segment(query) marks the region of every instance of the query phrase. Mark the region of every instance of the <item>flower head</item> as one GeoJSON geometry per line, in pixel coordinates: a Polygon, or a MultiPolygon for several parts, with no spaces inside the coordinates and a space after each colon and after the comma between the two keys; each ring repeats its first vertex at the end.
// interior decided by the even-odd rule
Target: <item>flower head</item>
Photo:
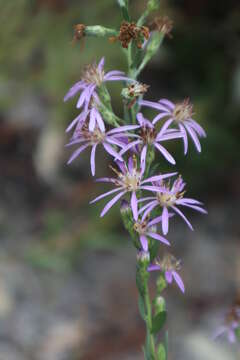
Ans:
{"type": "Polygon", "coordinates": [[[90,121],[97,121],[96,126],[90,126],[91,130],[89,130],[89,126],[86,124],[77,127],[74,132],[73,137],[67,145],[68,146],[79,144],[82,144],[78,149],[74,151],[68,162],[68,165],[79,156],[81,152],[85,150],[88,147],[92,147],[91,154],[91,170],[93,177],[95,174],[95,155],[98,144],[102,144],[105,150],[112,156],[120,161],[123,161],[122,157],[118,153],[113,146],[117,146],[122,147],[126,145],[121,141],[122,137],[126,136],[125,131],[136,127],[133,125],[119,127],[106,132],[102,119],[99,126],[99,121],[95,120],[91,120],[93,116],[100,117],[101,120],[101,116],[99,113],[91,114],[90,121]]]}
{"type": "Polygon", "coordinates": [[[140,144],[142,148],[141,153],[141,159],[144,164],[146,160],[147,150],[149,146],[152,146],[160,152],[165,158],[168,161],[175,166],[175,161],[171,154],[161,145],[161,142],[164,141],[177,138],[182,137],[181,133],[177,130],[170,133],[165,133],[168,126],[168,122],[165,123],[159,132],[157,130],[153,122],[151,122],[147,119],[143,117],[142,113],[137,113],[137,119],[139,124],[138,128],[139,134],[132,135],[137,139],[128,144],[126,147],[121,150],[121,156],[130,149],[131,149],[140,144]]]}
{"type": "Polygon", "coordinates": [[[238,306],[233,306],[227,313],[224,320],[224,325],[223,325],[219,327],[214,335],[214,339],[215,339],[225,334],[226,334],[227,337],[229,342],[232,343],[236,342],[237,338],[236,335],[236,331],[240,326],[240,307],[238,306]]]}
{"type": "MultiPolygon", "coordinates": [[[[162,227],[163,233],[165,236],[168,232],[169,224],[169,209],[171,209],[176,213],[182,217],[187,224],[191,230],[193,230],[192,226],[181,210],[179,210],[178,206],[183,206],[188,207],[202,213],[208,213],[201,207],[202,203],[194,199],[184,197],[185,192],[184,189],[186,184],[185,184],[180,176],[173,182],[172,187],[169,181],[165,182],[162,180],[153,183],[157,186],[162,190],[158,191],[154,197],[148,197],[147,199],[148,203],[141,208],[139,212],[142,213],[144,212],[143,217],[144,218],[156,207],[162,207],[162,227]]],[[[138,201],[141,202],[146,200],[143,198],[138,201]]]]}
{"type": "Polygon", "coordinates": [[[181,268],[181,261],[177,260],[174,256],[170,254],[166,254],[163,258],[162,260],[157,259],[154,263],[148,267],[148,271],[154,271],[158,270],[163,272],[165,276],[165,279],[168,284],[171,284],[173,279],[174,279],[180,289],[184,294],[185,290],[184,284],[178,272],[181,268]]]}
{"type": "Polygon", "coordinates": [[[168,178],[174,174],[167,174],[154,176],[143,180],[144,170],[145,172],[145,167],[143,163],[141,163],[139,168],[135,155],[128,158],[128,163],[121,161],[115,161],[118,166],[119,170],[112,168],[118,178],[101,178],[96,181],[103,182],[109,182],[114,184],[116,188],[110,191],[99,196],[89,203],[93,203],[111,194],[119,193],[113,197],[112,200],[107,203],[102,211],[100,217],[104,216],[117,201],[126,194],[129,193],[131,194],[131,207],[133,214],[134,219],[137,220],[138,218],[138,202],[136,194],[137,190],[159,191],[159,187],[152,185],[147,185],[153,181],[168,178]]]}
{"type": "MultiPolygon", "coordinates": [[[[154,124],[165,117],[169,118],[168,119],[168,128],[173,122],[177,125],[182,135],[184,146],[184,154],[186,154],[188,149],[188,142],[187,133],[190,136],[198,152],[201,152],[201,146],[198,137],[206,137],[206,134],[204,130],[196,121],[192,119],[193,111],[193,107],[188,98],[181,103],[174,103],[166,99],[162,99],[158,102],[154,102],[142,100],[138,101],[140,105],[150,107],[160,111],[153,121],[154,124]]],[[[169,128],[165,133],[170,133],[173,131],[169,128]]]]}
{"type": "Polygon", "coordinates": [[[86,66],[82,74],[82,80],[78,82],[73,85],[65,96],[63,101],[66,101],[73,97],[78,93],[81,92],[80,96],[77,103],[77,108],[80,108],[84,106],[85,109],[87,109],[91,100],[92,96],[97,97],[96,89],[103,83],[111,81],[133,81],[125,76],[123,72],[115,70],[105,73],[104,68],[104,58],[102,58],[98,65],[95,63],[86,66]]]}
{"type": "Polygon", "coordinates": [[[138,233],[140,242],[143,250],[148,252],[148,237],[152,238],[161,242],[167,245],[170,245],[169,241],[160,235],[156,233],[156,226],[154,226],[160,222],[161,222],[161,217],[157,217],[159,218],[151,219],[137,219],[133,226],[134,230],[138,233]]]}

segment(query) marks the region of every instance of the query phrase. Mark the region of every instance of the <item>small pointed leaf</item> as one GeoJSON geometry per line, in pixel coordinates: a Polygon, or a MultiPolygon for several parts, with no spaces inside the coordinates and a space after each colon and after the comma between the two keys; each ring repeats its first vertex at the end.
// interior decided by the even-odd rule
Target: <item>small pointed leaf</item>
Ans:
{"type": "Polygon", "coordinates": [[[161,330],[164,325],[166,321],[166,317],[167,315],[166,311],[163,311],[154,316],[152,323],[152,328],[151,332],[154,334],[156,334],[161,330]]]}

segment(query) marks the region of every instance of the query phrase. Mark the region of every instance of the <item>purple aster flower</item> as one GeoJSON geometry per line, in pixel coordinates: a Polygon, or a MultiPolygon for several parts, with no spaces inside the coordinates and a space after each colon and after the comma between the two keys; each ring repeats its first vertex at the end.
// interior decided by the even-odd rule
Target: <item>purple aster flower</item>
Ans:
{"type": "Polygon", "coordinates": [[[158,270],[163,272],[165,277],[166,283],[171,284],[173,280],[174,279],[180,289],[184,294],[185,290],[185,289],[183,281],[178,273],[181,267],[181,262],[174,257],[174,256],[170,254],[166,254],[162,260],[156,260],[154,264],[150,265],[149,264],[148,270],[149,272],[158,270]]]}
{"type": "Polygon", "coordinates": [[[165,117],[169,118],[166,123],[166,132],[168,132],[167,128],[173,123],[177,124],[182,135],[184,146],[184,154],[186,155],[188,148],[188,141],[187,132],[192,140],[198,152],[201,152],[201,146],[199,141],[199,137],[206,137],[206,134],[204,130],[196,121],[192,119],[193,111],[193,107],[190,103],[188,98],[181,103],[177,103],[175,104],[170,101],[166,99],[162,99],[158,101],[160,102],[155,102],[143,100],[138,101],[140,105],[150,107],[160,111],[160,114],[157,115],[153,121],[153,125],[154,124],[165,117]]]}
{"type": "Polygon", "coordinates": [[[154,125],[154,124],[147,119],[143,117],[142,113],[137,113],[137,119],[139,124],[138,129],[140,129],[140,133],[138,136],[137,134],[131,135],[137,139],[128,144],[125,148],[121,150],[120,154],[123,155],[127,151],[137,146],[142,146],[141,155],[141,160],[145,163],[146,159],[147,151],[148,146],[154,146],[171,164],[175,165],[175,161],[171,154],[161,145],[161,142],[167,140],[174,139],[182,137],[182,133],[177,130],[167,134],[165,132],[168,126],[169,119],[164,125],[158,133],[154,125]]]}
{"type": "Polygon", "coordinates": [[[139,238],[142,248],[144,251],[148,251],[148,237],[159,241],[167,245],[170,245],[169,241],[160,235],[156,233],[156,226],[154,226],[160,222],[161,222],[161,217],[159,217],[152,220],[144,219],[137,219],[133,226],[135,231],[139,234],[139,238]]]}
{"type": "Polygon", "coordinates": [[[172,187],[169,183],[166,183],[162,180],[153,183],[161,189],[161,190],[157,192],[155,196],[146,198],[139,199],[139,202],[150,201],[140,209],[139,212],[140,213],[144,212],[143,217],[144,218],[155,208],[159,206],[162,208],[162,230],[164,235],[168,234],[169,222],[169,208],[182,217],[192,231],[193,228],[189,221],[178,207],[179,206],[184,206],[195,210],[205,214],[208,212],[201,207],[202,203],[194,199],[184,197],[184,189],[186,184],[182,180],[181,175],[174,181],[172,187]]]}
{"type": "Polygon", "coordinates": [[[234,306],[236,307],[231,308],[229,312],[226,314],[225,318],[224,325],[220,326],[215,333],[213,338],[215,339],[225,334],[226,334],[227,338],[230,343],[235,343],[237,339],[236,332],[236,328],[237,330],[240,326],[240,309],[238,306],[234,306]]]}
{"type": "Polygon", "coordinates": [[[104,73],[104,58],[102,58],[97,66],[97,63],[87,65],[82,75],[82,80],[73,85],[65,96],[63,101],[66,101],[73,97],[78,93],[81,92],[80,96],[77,103],[77,108],[81,108],[83,106],[87,109],[92,96],[98,97],[97,96],[96,88],[100,86],[103,83],[111,81],[135,81],[125,76],[123,72],[115,70],[104,73]]]}
{"type": "Polygon", "coordinates": [[[126,194],[130,192],[131,194],[131,207],[135,221],[138,219],[138,203],[136,193],[139,190],[155,191],[159,191],[159,186],[149,185],[149,183],[167,178],[174,174],[167,174],[154,176],[147,179],[143,180],[143,176],[145,169],[144,163],[141,163],[140,170],[137,165],[137,161],[135,156],[128,158],[128,165],[124,162],[120,161],[116,161],[120,171],[113,168],[111,169],[117,174],[117,178],[108,178],[108,177],[97,179],[97,181],[102,182],[108,182],[112,183],[117,187],[99,196],[90,202],[91,204],[109,195],[117,193],[111,200],[107,203],[102,211],[100,216],[103,217],[118,200],[126,194]]]}
{"type": "MultiPolygon", "coordinates": [[[[78,149],[74,151],[68,162],[68,165],[79,156],[81,152],[90,146],[92,147],[91,154],[91,170],[93,177],[95,174],[95,155],[98,144],[102,144],[104,148],[110,155],[119,160],[123,161],[122,157],[118,153],[113,146],[117,146],[122,147],[126,145],[121,141],[122,136],[126,136],[125,131],[134,129],[137,126],[133,125],[129,125],[115,128],[105,133],[105,129],[103,121],[101,119],[102,123],[101,129],[99,126],[99,120],[96,126],[91,126],[91,131],[86,123],[82,126],[77,127],[70,142],[66,145],[69,146],[77,144],[82,144],[78,149]]],[[[89,121],[97,121],[91,119],[91,116],[89,121]]],[[[96,115],[101,117],[99,113],[96,115]]]]}

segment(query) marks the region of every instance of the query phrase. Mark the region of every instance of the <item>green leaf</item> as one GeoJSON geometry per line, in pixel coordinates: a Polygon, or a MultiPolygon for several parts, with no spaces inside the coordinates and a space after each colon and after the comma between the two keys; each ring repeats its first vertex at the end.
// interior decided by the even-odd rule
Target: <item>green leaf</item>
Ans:
{"type": "Polygon", "coordinates": [[[167,314],[166,311],[163,311],[154,316],[152,323],[152,326],[151,333],[156,334],[161,330],[164,325],[166,321],[167,314]]]}
{"type": "Polygon", "coordinates": [[[164,345],[162,344],[161,343],[158,347],[157,352],[157,360],[167,360],[167,356],[164,345]]]}
{"type": "Polygon", "coordinates": [[[129,22],[130,20],[130,18],[128,10],[128,0],[118,0],[118,3],[121,8],[122,12],[122,15],[124,20],[129,22]]]}
{"type": "Polygon", "coordinates": [[[145,307],[144,298],[140,295],[138,299],[138,306],[140,314],[143,320],[145,321],[146,316],[145,315],[145,307]]]}

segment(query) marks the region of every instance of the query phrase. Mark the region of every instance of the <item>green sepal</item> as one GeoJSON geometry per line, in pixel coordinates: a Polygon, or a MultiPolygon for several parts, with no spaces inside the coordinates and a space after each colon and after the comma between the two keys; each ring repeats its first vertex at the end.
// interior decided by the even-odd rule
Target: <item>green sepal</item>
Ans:
{"type": "Polygon", "coordinates": [[[130,18],[128,10],[128,0],[118,0],[118,3],[121,9],[123,18],[124,20],[130,22],[130,18]]]}
{"type": "Polygon", "coordinates": [[[146,320],[145,307],[144,298],[140,295],[139,294],[138,300],[138,304],[139,312],[141,316],[144,321],[146,320]]]}
{"type": "Polygon", "coordinates": [[[106,106],[109,110],[112,110],[111,102],[111,98],[107,88],[106,87],[104,83],[99,87],[98,88],[98,93],[101,100],[106,106]]]}
{"type": "Polygon", "coordinates": [[[106,122],[110,125],[115,126],[113,127],[117,127],[119,126],[119,122],[121,122],[123,121],[119,118],[109,109],[102,103],[98,104],[97,105],[98,109],[106,122]]]}
{"type": "Polygon", "coordinates": [[[149,278],[149,273],[147,270],[147,265],[144,263],[146,262],[139,262],[137,263],[136,280],[136,284],[138,289],[141,296],[144,297],[146,293],[146,289],[145,285],[147,282],[149,278]]]}
{"type": "Polygon", "coordinates": [[[165,348],[163,344],[162,343],[158,346],[157,351],[157,360],[167,360],[167,356],[165,348]]]}
{"type": "Polygon", "coordinates": [[[152,327],[151,332],[152,334],[156,334],[161,330],[164,325],[166,321],[167,315],[166,311],[162,311],[153,317],[152,323],[152,327]]]}
{"type": "Polygon", "coordinates": [[[111,37],[112,36],[118,36],[118,32],[119,33],[117,30],[104,27],[100,25],[95,25],[93,26],[86,26],[85,30],[84,28],[84,34],[87,36],[106,37],[105,36],[111,37]]]}
{"type": "Polygon", "coordinates": [[[164,276],[162,275],[160,275],[157,279],[156,286],[157,294],[160,295],[163,290],[167,287],[167,284],[164,276]]]}

